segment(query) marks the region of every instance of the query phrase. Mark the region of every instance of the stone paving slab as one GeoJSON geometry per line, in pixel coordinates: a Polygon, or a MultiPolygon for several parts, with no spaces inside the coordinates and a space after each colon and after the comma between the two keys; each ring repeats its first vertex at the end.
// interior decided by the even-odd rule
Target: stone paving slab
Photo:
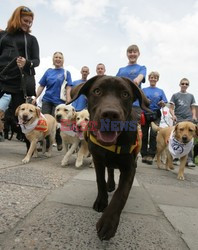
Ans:
{"type": "Polygon", "coordinates": [[[164,187],[163,185],[153,185],[145,184],[145,186],[149,193],[158,205],[159,204],[163,204],[176,206],[187,207],[191,207],[198,208],[198,198],[197,200],[198,192],[198,188],[188,189],[179,187],[169,186],[164,187]]]}
{"type": "Polygon", "coordinates": [[[161,210],[162,210],[167,218],[171,223],[177,231],[181,233],[181,236],[185,241],[189,247],[190,250],[197,250],[198,248],[198,209],[194,208],[186,207],[170,206],[166,205],[160,205],[161,210]]]}
{"type": "MultiPolygon", "coordinates": [[[[82,169],[84,170],[80,172],[73,178],[76,180],[80,180],[95,181],[96,183],[96,178],[95,169],[93,168],[85,168],[87,169],[82,169]]],[[[115,177],[115,181],[117,185],[118,184],[120,172],[118,169],[115,169],[114,173],[115,177]]],[[[139,183],[138,183],[136,178],[134,178],[133,186],[139,186],[139,183]]]]}
{"type": "MultiPolygon", "coordinates": [[[[96,183],[92,181],[77,180],[73,179],[71,181],[67,182],[64,186],[52,191],[50,195],[46,199],[50,201],[58,202],[77,206],[82,206],[92,208],[92,207],[97,195],[97,190],[96,183]]],[[[151,200],[148,195],[143,188],[134,186],[132,188],[126,204],[123,211],[128,212],[138,213],[144,214],[157,215],[157,211],[151,200]],[[142,207],[142,201],[144,201],[144,205],[142,207]]],[[[109,194],[109,201],[111,200],[113,193],[109,194]]]]}
{"type": "Polygon", "coordinates": [[[2,248],[4,250],[16,250],[39,249],[54,250],[59,249],[74,250],[80,250],[84,249],[89,250],[99,249],[104,250],[127,250],[131,249],[136,250],[144,249],[149,250],[157,250],[161,249],[166,250],[187,250],[185,243],[180,238],[180,234],[176,235],[171,225],[164,219],[151,216],[136,215],[130,214],[122,214],[117,233],[110,241],[100,241],[97,236],[95,225],[101,214],[96,212],[91,209],[64,205],[59,203],[48,202],[44,202],[35,209],[12,233],[7,236],[2,248]]]}
{"type": "MultiPolygon", "coordinates": [[[[30,165],[25,165],[17,167],[2,170],[1,173],[0,178],[0,182],[13,183],[20,185],[27,186],[41,187],[44,188],[49,189],[54,188],[62,184],[62,186],[66,180],[72,175],[72,170],[69,172],[64,170],[60,168],[59,170],[55,171],[50,171],[50,169],[46,168],[33,167],[29,164],[30,165]]],[[[41,161],[40,164],[42,164],[41,161]]]]}
{"type": "Polygon", "coordinates": [[[190,174],[186,174],[186,180],[184,181],[178,180],[177,177],[177,173],[171,172],[173,171],[158,170],[156,169],[157,172],[162,172],[161,176],[155,173],[148,173],[140,172],[142,173],[137,172],[136,175],[137,180],[144,185],[147,184],[156,185],[169,186],[185,188],[189,189],[194,188],[196,189],[198,186],[198,179],[197,175],[190,174]],[[163,174],[163,172],[167,172],[169,174],[165,175],[163,174]]]}
{"type": "Polygon", "coordinates": [[[0,196],[0,238],[5,233],[15,227],[18,222],[26,217],[27,214],[31,212],[31,210],[41,202],[49,192],[48,190],[42,190],[38,188],[23,186],[16,185],[12,184],[0,183],[0,191],[1,189],[0,196]]]}

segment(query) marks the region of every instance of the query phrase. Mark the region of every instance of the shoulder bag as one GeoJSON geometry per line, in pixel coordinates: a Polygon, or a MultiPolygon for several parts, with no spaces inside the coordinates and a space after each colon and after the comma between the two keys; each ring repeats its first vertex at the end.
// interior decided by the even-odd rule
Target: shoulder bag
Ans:
{"type": "Polygon", "coordinates": [[[60,94],[60,98],[61,100],[66,102],[66,92],[67,78],[67,71],[65,71],[64,75],[64,79],[62,84],[61,87],[60,94]]]}

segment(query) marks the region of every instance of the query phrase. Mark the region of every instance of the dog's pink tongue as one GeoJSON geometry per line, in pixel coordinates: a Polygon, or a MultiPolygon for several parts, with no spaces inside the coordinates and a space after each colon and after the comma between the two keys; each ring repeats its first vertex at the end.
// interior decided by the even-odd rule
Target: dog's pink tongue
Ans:
{"type": "Polygon", "coordinates": [[[110,145],[116,144],[117,136],[118,138],[118,133],[116,131],[110,132],[111,131],[105,132],[97,131],[97,139],[101,144],[110,145]]]}

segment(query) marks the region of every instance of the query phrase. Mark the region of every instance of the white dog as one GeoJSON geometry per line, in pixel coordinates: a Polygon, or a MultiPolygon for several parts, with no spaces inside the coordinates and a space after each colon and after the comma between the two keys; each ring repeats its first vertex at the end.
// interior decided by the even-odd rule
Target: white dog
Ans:
{"type": "Polygon", "coordinates": [[[88,155],[89,152],[87,143],[84,139],[83,135],[83,131],[85,130],[87,125],[89,121],[89,114],[87,110],[83,110],[79,112],[75,112],[75,109],[70,105],[61,104],[56,107],[55,112],[55,117],[57,121],[61,124],[61,136],[66,152],[66,153],[61,163],[62,168],[63,167],[67,165],[69,160],[71,156],[78,147],[79,146],[80,146],[79,151],[78,150],[75,166],[78,167],[82,166],[83,162],[83,157],[88,155]],[[72,146],[68,149],[69,145],[71,145],[72,146]]]}

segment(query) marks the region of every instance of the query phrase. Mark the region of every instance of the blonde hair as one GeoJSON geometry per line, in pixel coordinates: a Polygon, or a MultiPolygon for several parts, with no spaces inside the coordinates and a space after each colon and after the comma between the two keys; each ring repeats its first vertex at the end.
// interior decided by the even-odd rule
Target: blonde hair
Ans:
{"type": "MultiPolygon", "coordinates": [[[[24,15],[31,16],[33,20],[34,16],[34,14],[28,7],[24,6],[19,6],[18,9],[17,7],[8,21],[6,31],[7,29],[7,32],[13,33],[17,31],[21,26],[21,16],[26,16],[24,15]]],[[[31,31],[29,28],[28,33],[32,32],[31,31]]]]}
{"type": "Polygon", "coordinates": [[[157,71],[153,71],[149,73],[148,78],[150,78],[150,76],[156,76],[158,79],[159,80],[160,75],[157,71]]]}
{"type": "Polygon", "coordinates": [[[63,60],[63,65],[64,63],[64,56],[62,52],[56,51],[58,52],[54,52],[52,60],[53,60],[53,65],[54,63],[54,59],[56,55],[56,54],[60,54],[61,55],[63,60]]]}

